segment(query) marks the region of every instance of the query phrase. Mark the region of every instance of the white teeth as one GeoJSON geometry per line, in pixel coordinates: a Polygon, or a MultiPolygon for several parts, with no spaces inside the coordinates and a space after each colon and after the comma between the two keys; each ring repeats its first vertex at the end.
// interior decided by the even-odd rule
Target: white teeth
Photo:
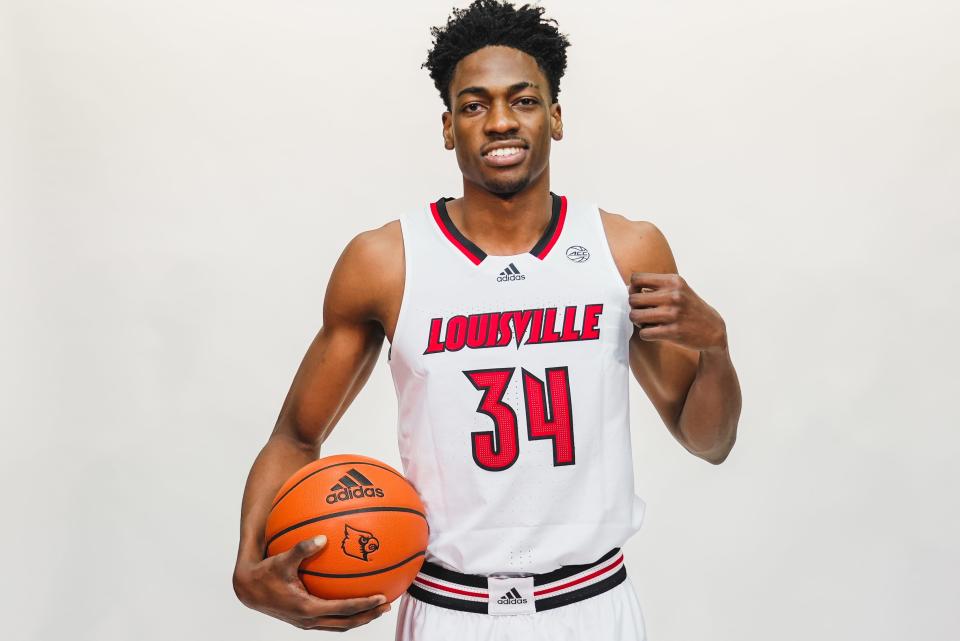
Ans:
{"type": "Polygon", "coordinates": [[[520,152],[520,148],[499,148],[488,152],[487,156],[505,156],[512,155],[516,154],[520,152]]]}

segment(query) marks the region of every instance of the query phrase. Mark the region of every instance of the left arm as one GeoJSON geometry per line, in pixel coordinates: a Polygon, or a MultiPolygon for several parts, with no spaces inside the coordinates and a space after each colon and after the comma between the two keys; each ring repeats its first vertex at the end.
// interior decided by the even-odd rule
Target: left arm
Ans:
{"type": "Polygon", "coordinates": [[[633,373],[673,436],[691,453],[714,464],[723,463],[734,445],[741,408],[741,394],[738,379],[729,354],[725,324],[719,313],[699,297],[678,274],[674,258],[665,237],[652,223],[631,221],[617,215],[604,212],[604,224],[617,266],[629,288],[631,319],[635,327],[630,343],[630,362],[633,373]]]}

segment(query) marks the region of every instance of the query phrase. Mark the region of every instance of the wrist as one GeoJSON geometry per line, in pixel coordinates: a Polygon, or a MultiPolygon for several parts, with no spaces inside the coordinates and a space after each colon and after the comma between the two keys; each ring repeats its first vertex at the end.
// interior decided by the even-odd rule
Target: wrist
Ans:
{"type": "Polygon", "coordinates": [[[729,357],[729,348],[725,331],[714,343],[700,351],[701,359],[714,360],[720,360],[729,357]]]}
{"type": "Polygon", "coordinates": [[[728,355],[728,339],[725,326],[725,324],[718,328],[713,339],[710,342],[708,346],[701,350],[701,353],[715,354],[724,355],[728,355]]]}

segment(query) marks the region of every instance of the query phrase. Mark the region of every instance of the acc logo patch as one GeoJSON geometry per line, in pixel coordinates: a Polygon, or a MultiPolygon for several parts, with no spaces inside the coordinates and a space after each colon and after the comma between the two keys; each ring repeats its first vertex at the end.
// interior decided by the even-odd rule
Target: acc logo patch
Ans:
{"type": "Polygon", "coordinates": [[[566,255],[572,262],[581,263],[587,261],[590,257],[590,253],[585,247],[578,245],[573,245],[566,250],[566,255]]]}

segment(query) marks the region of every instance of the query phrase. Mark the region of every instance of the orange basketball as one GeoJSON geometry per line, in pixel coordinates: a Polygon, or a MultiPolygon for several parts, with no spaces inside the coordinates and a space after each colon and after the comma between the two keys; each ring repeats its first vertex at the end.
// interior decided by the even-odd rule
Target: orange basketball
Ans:
{"type": "Polygon", "coordinates": [[[383,594],[390,602],[400,596],[412,582],[422,565],[428,540],[428,528],[423,504],[413,486],[395,469],[373,458],[353,454],[323,457],[301,468],[286,481],[278,492],[267,520],[265,533],[266,555],[271,556],[286,551],[301,541],[321,535],[327,536],[327,544],[320,552],[305,560],[300,567],[300,577],[309,593],[324,599],[341,599],[383,594]]]}

